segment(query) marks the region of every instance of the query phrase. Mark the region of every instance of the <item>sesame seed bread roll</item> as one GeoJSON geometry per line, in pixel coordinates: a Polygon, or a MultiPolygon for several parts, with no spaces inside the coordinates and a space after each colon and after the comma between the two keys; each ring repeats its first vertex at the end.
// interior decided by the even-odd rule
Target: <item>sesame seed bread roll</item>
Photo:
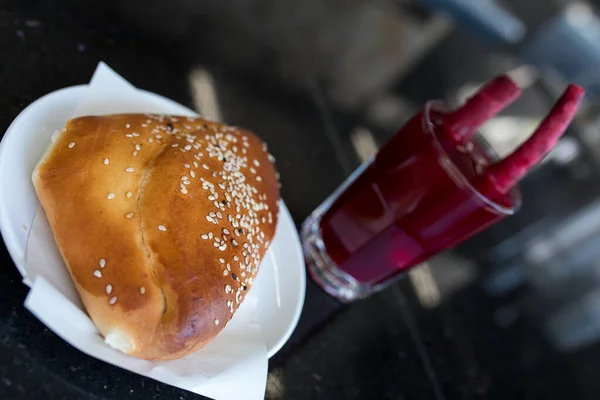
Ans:
{"type": "Polygon", "coordinates": [[[52,144],[34,171],[33,182],[60,251],[88,313],[109,345],[129,355],[151,360],[163,360],[180,358],[202,347],[218,334],[234,314],[252,286],[261,261],[274,235],[278,213],[279,186],[272,158],[263,143],[251,132],[198,118],[131,114],[127,115],[91,116],[70,120],[52,144]]]}

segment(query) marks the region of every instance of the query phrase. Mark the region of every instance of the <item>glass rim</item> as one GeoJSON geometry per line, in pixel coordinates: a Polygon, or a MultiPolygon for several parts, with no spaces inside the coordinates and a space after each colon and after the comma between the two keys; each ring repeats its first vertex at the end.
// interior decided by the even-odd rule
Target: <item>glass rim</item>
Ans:
{"type": "MultiPolygon", "coordinates": [[[[435,125],[432,120],[431,115],[431,110],[438,110],[442,112],[448,112],[452,110],[441,100],[430,100],[425,105],[423,112],[423,130],[430,135],[432,139],[437,152],[447,161],[441,164],[453,180],[459,180],[459,183],[475,194],[479,199],[492,209],[500,214],[507,215],[513,215],[519,208],[521,204],[521,193],[517,184],[509,191],[510,201],[512,206],[508,207],[501,204],[491,199],[483,194],[473,186],[451,159],[443,148],[439,140],[435,125]]],[[[478,131],[473,137],[485,154],[488,159],[493,162],[499,160],[499,157],[490,145],[478,131]]]]}

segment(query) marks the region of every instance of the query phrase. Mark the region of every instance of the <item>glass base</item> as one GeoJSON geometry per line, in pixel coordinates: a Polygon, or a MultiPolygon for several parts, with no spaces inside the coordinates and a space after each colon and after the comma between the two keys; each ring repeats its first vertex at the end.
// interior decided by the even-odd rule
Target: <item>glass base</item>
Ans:
{"type": "Polygon", "coordinates": [[[308,271],[314,281],[330,295],[345,303],[351,302],[366,297],[386,285],[375,285],[365,284],[358,281],[350,275],[339,268],[333,260],[329,257],[322,239],[320,228],[320,222],[323,215],[344,190],[372,163],[373,157],[357,169],[303,222],[301,236],[303,249],[308,271]]]}
{"type": "Polygon", "coordinates": [[[368,296],[379,288],[359,282],[351,276],[337,267],[335,263],[328,255],[321,237],[319,225],[321,214],[318,209],[303,223],[301,237],[302,235],[303,250],[308,270],[313,280],[326,291],[330,295],[345,303],[354,301],[368,296]]]}

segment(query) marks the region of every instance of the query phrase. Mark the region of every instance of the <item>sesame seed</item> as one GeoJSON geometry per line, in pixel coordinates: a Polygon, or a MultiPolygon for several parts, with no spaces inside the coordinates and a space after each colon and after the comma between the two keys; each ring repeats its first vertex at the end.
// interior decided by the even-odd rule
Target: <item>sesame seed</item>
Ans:
{"type": "Polygon", "coordinates": [[[141,146],[138,144],[136,144],[135,147],[136,150],[139,151],[141,150],[141,146]]]}
{"type": "Polygon", "coordinates": [[[130,128],[130,124],[127,124],[125,125],[128,130],[130,128]]]}
{"type": "Polygon", "coordinates": [[[134,132],[132,132],[132,136],[134,137],[138,137],[140,135],[138,133],[134,132]]]}
{"type": "Polygon", "coordinates": [[[179,144],[177,143],[175,143],[170,146],[174,148],[175,148],[179,146],[179,144]]]}
{"type": "Polygon", "coordinates": [[[190,149],[191,151],[192,146],[190,145],[186,145],[184,148],[184,149],[189,151],[190,149]]]}
{"type": "Polygon", "coordinates": [[[102,258],[102,259],[99,260],[99,264],[100,268],[104,268],[106,265],[106,260],[102,258]]]}
{"type": "Polygon", "coordinates": [[[131,134],[125,134],[125,137],[131,138],[134,136],[131,134]]]}
{"type": "Polygon", "coordinates": [[[260,182],[261,180],[262,182],[262,177],[258,176],[257,178],[256,176],[256,180],[260,182]]]}
{"type": "Polygon", "coordinates": [[[202,167],[207,170],[209,169],[208,165],[204,164],[202,164],[202,167]]]}
{"type": "Polygon", "coordinates": [[[145,286],[144,288],[143,286],[139,288],[139,291],[141,295],[145,294],[146,291],[145,286]]]}
{"type": "Polygon", "coordinates": [[[133,167],[129,167],[124,170],[127,172],[133,172],[134,170],[134,168],[133,167]]]}
{"type": "Polygon", "coordinates": [[[212,239],[213,237],[213,233],[211,232],[210,231],[208,235],[209,239],[212,239]]]}
{"type": "Polygon", "coordinates": [[[115,194],[113,193],[109,193],[107,197],[108,200],[109,198],[109,200],[114,198],[115,196],[115,194]]]}
{"type": "Polygon", "coordinates": [[[188,194],[187,188],[186,190],[185,187],[179,190],[184,194],[188,194]]]}
{"type": "Polygon", "coordinates": [[[208,235],[204,234],[200,236],[202,237],[201,238],[206,240],[207,238],[208,240],[208,235]]]}
{"type": "Polygon", "coordinates": [[[254,162],[254,165],[258,167],[260,164],[261,163],[257,160],[252,161],[254,162]]]}
{"type": "Polygon", "coordinates": [[[232,291],[232,287],[228,284],[226,285],[225,286],[225,293],[230,293],[232,291]]]}
{"type": "Polygon", "coordinates": [[[215,325],[219,325],[219,320],[217,319],[215,319],[214,322],[215,325]]]}
{"type": "Polygon", "coordinates": [[[117,300],[117,296],[114,296],[109,299],[109,303],[110,305],[114,305],[115,304],[117,300]]]}
{"type": "Polygon", "coordinates": [[[111,284],[107,284],[105,290],[107,294],[111,294],[113,288],[111,284]]]}
{"type": "Polygon", "coordinates": [[[190,176],[193,178],[195,178],[195,172],[194,171],[190,171],[190,176]]]}
{"type": "Polygon", "coordinates": [[[229,271],[225,270],[223,272],[223,276],[227,276],[228,272],[229,271]]]}
{"type": "Polygon", "coordinates": [[[105,165],[108,165],[109,163],[109,159],[107,158],[106,157],[103,161],[105,165]]]}
{"type": "Polygon", "coordinates": [[[158,230],[165,232],[167,230],[165,226],[163,225],[158,225],[158,230]]]}
{"type": "Polygon", "coordinates": [[[131,196],[132,198],[132,193],[133,192],[129,191],[126,193],[126,197],[130,198],[131,196]]]}
{"type": "Polygon", "coordinates": [[[198,168],[198,163],[195,161],[193,161],[193,163],[194,167],[198,168]]]}
{"type": "Polygon", "coordinates": [[[102,272],[99,270],[94,270],[93,275],[98,278],[102,278],[102,272]]]}
{"type": "Polygon", "coordinates": [[[128,219],[129,219],[133,217],[134,215],[134,213],[128,213],[124,216],[128,219]]]}
{"type": "Polygon", "coordinates": [[[190,164],[186,164],[188,163],[184,164],[184,167],[188,169],[191,167],[190,164]]]}
{"type": "Polygon", "coordinates": [[[69,142],[68,148],[73,148],[75,146],[75,142],[71,142],[70,144],[69,142]]]}
{"type": "Polygon", "coordinates": [[[139,151],[133,151],[132,155],[135,157],[136,155],[137,157],[138,152],[139,151]]]}

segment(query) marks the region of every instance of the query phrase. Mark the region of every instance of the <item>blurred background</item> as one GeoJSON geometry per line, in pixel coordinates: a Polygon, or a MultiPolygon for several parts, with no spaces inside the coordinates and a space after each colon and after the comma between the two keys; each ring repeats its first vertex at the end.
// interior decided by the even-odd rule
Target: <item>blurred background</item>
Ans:
{"type": "MultiPolygon", "coordinates": [[[[493,76],[508,72],[525,90],[521,98],[481,130],[499,154],[506,155],[527,138],[569,81],[584,86],[589,94],[579,116],[552,154],[522,184],[523,210],[457,248],[410,272],[408,281],[414,294],[413,321],[434,372],[438,361],[457,365],[456,370],[442,368],[435,379],[448,398],[568,398],[598,399],[600,383],[600,0],[276,0],[108,0],[86,2],[67,1],[87,30],[103,25],[117,41],[124,33],[138,43],[121,51],[135,51],[138,46],[161,48],[186,75],[191,101],[206,114],[244,125],[270,136],[296,133],[286,146],[304,146],[315,151],[278,159],[286,202],[298,224],[357,166],[377,150],[426,100],[441,98],[456,106],[493,76]],[[313,176],[303,172],[303,164],[335,157],[340,172],[327,184],[312,183],[313,176]],[[306,187],[307,197],[286,196],[294,185],[306,187]],[[319,140],[327,140],[334,152],[323,150],[319,140]]],[[[292,358],[270,378],[269,393],[285,390],[286,377],[314,373],[292,358]]],[[[29,40],[44,23],[33,16],[15,29],[18,40],[29,40]]],[[[335,381],[333,368],[313,382],[335,381]]],[[[78,51],[83,53],[98,44],[78,42],[78,51]]],[[[282,142],[274,141],[274,155],[285,154],[282,142]]],[[[331,358],[343,357],[346,350],[331,347],[331,358]]],[[[172,90],[165,79],[163,95],[172,90]]]]}

